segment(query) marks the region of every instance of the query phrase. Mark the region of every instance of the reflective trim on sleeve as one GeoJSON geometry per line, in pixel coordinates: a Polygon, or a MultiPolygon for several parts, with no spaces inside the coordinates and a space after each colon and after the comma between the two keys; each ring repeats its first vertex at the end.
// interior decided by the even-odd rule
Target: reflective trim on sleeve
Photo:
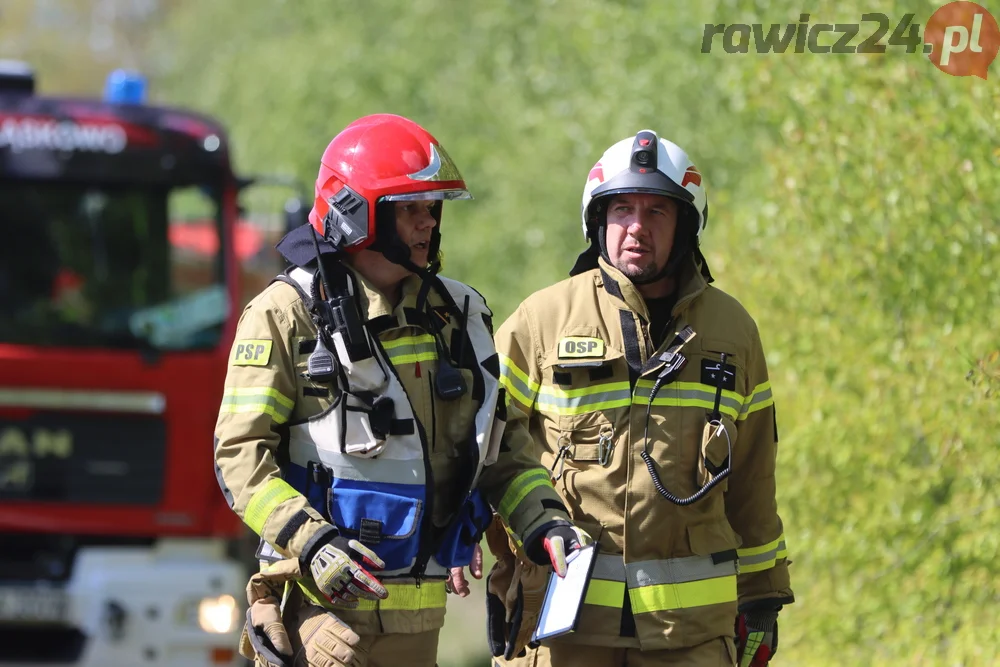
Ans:
{"type": "Polygon", "coordinates": [[[245,387],[237,388],[227,387],[224,391],[223,401],[219,412],[236,414],[243,413],[261,413],[270,415],[276,424],[284,423],[290,418],[294,405],[294,401],[271,387],[245,387]]]}
{"type": "Polygon", "coordinates": [[[769,380],[755,387],[752,393],[744,401],[739,416],[739,420],[744,420],[752,413],[770,406],[773,406],[774,402],[769,380]]]}
{"type": "Polygon", "coordinates": [[[429,333],[415,336],[408,336],[388,341],[382,342],[382,346],[393,365],[411,364],[423,361],[434,361],[438,359],[437,350],[434,338],[429,333]]]}
{"type": "Polygon", "coordinates": [[[273,478],[252,496],[244,513],[244,521],[256,534],[260,535],[268,518],[277,507],[288,500],[297,497],[304,497],[281,478],[273,478]]]}
{"type": "Polygon", "coordinates": [[[526,373],[519,368],[510,358],[498,352],[501,369],[500,383],[506,389],[508,393],[525,406],[531,407],[540,387],[537,383],[532,381],[526,373]]]}
{"type": "Polygon", "coordinates": [[[514,478],[507,488],[497,509],[498,513],[504,521],[509,523],[510,516],[525,497],[534,489],[544,485],[552,487],[551,480],[547,471],[542,468],[536,468],[521,473],[514,478]]]}
{"type": "Polygon", "coordinates": [[[739,570],[741,574],[754,573],[775,567],[777,559],[787,558],[787,549],[784,534],[774,541],[755,547],[744,549],[738,549],[739,563],[739,570]]]}

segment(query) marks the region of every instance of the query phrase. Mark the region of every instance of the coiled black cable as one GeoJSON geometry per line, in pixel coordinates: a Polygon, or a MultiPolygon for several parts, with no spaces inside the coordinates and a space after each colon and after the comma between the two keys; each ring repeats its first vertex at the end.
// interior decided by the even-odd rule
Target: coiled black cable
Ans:
{"type": "Polygon", "coordinates": [[[726,469],[713,478],[710,482],[688,498],[679,498],[671,493],[661,481],[652,458],[648,452],[648,428],[652,405],[656,394],[662,386],[668,375],[664,374],[658,377],[653,385],[647,406],[644,429],[644,447],[641,456],[649,472],[656,490],[662,497],[679,506],[688,506],[701,499],[730,474],[731,470],[731,452],[726,469]]]}

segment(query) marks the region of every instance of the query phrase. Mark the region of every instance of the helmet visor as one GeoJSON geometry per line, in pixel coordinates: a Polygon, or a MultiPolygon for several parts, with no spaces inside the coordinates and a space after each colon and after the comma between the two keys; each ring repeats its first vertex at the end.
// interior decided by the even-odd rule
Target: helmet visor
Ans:
{"type": "Polygon", "coordinates": [[[469,191],[464,189],[443,189],[441,190],[435,190],[386,195],[381,197],[378,201],[409,201],[432,200],[465,200],[474,199],[469,191]]]}

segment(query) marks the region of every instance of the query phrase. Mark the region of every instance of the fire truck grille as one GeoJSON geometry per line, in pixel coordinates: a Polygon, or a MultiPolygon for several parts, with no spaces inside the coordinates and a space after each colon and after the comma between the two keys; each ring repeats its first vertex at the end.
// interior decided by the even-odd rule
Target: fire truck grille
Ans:
{"type": "Polygon", "coordinates": [[[53,412],[32,412],[19,419],[0,413],[0,502],[17,501],[98,504],[157,505],[162,498],[166,445],[165,427],[162,418],[130,415],[112,415],[102,416],[53,412]]]}
{"type": "Polygon", "coordinates": [[[77,629],[63,626],[29,625],[0,625],[0,645],[4,648],[0,653],[0,666],[6,663],[29,664],[72,664],[78,661],[83,651],[86,641],[86,636],[77,629]]]}

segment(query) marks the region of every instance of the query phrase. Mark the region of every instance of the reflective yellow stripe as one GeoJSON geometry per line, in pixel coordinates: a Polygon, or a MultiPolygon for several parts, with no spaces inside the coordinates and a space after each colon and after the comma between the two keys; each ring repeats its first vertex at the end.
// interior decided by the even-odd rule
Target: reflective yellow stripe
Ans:
{"type": "Polygon", "coordinates": [[[602,580],[598,579],[591,579],[587,587],[587,591],[584,602],[591,605],[610,607],[621,609],[624,603],[625,587],[624,582],[602,580]]]}
{"type": "Polygon", "coordinates": [[[434,336],[428,334],[421,334],[423,335],[401,337],[397,339],[382,342],[383,349],[388,350],[404,346],[412,346],[424,344],[435,344],[434,336]]]}
{"type": "Polygon", "coordinates": [[[511,513],[532,490],[543,485],[552,485],[547,471],[541,468],[536,468],[531,470],[523,472],[516,477],[507,488],[497,511],[505,522],[508,522],[511,513]]]}
{"type": "Polygon", "coordinates": [[[752,547],[744,549],[738,549],[737,552],[740,558],[758,555],[771,551],[776,551],[780,542],[785,538],[783,534],[771,542],[756,547],[752,547]]]}
{"type": "Polygon", "coordinates": [[[509,394],[524,405],[529,407],[533,405],[535,397],[539,391],[540,385],[530,379],[528,375],[523,371],[508,357],[502,354],[498,354],[501,367],[501,374],[500,381],[509,394]]]}
{"type": "Polygon", "coordinates": [[[260,535],[266,521],[272,512],[281,504],[289,499],[303,496],[283,480],[278,478],[270,479],[259,491],[252,496],[244,513],[244,521],[256,534],[260,535]]]}
{"type": "Polygon", "coordinates": [[[397,610],[406,611],[416,611],[426,609],[445,608],[447,595],[444,582],[432,581],[434,582],[422,582],[419,588],[414,584],[384,584],[389,596],[384,600],[379,601],[367,600],[360,600],[356,609],[370,611],[377,609],[381,611],[397,610]]]}
{"type": "Polygon", "coordinates": [[[547,385],[540,386],[536,401],[537,409],[542,412],[563,415],[572,415],[621,407],[628,407],[631,403],[631,388],[627,380],[600,384],[583,388],[566,390],[547,385]]]}
{"type": "Polygon", "coordinates": [[[757,386],[745,400],[742,409],[740,413],[739,420],[744,420],[752,413],[768,407],[773,406],[774,402],[769,380],[757,386]]]}
{"type": "Polygon", "coordinates": [[[395,365],[412,364],[423,361],[434,361],[438,359],[438,356],[436,352],[420,352],[422,353],[395,355],[389,355],[390,361],[395,365]]]}
{"type": "Polygon", "coordinates": [[[775,540],[760,546],[743,549],[738,549],[739,563],[739,573],[744,574],[759,572],[774,567],[779,559],[787,558],[787,548],[783,533],[775,540]]]}
{"type": "Polygon", "coordinates": [[[633,612],[637,614],[642,613],[690,608],[737,601],[737,576],[725,576],[706,580],[675,584],[664,584],[628,589],[633,612]]]}
{"type": "Polygon", "coordinates": [[[423,361],[434,361],[438,359],[435,339],[429,334],[420,334],[422,335],[404,337],[382,343],[383,348],[391,361],[394,365],[411,364],[423,361]]]}
{"type": "Polygon", "coordinates": [[[310,579],[300,579],[298,583],[303,595],[318,606],[336,611],[346,609],[368,611],[415,611],[445,607],[447,595],[444,582],[434,581],[422,582],[419,588],[414,584],[383,584],[389,594],[385,600],[359,600],[357,606],[351,607],[333,605],[319,593],[310,579]]]}
{"type": "MultiPolygon", "coordinates": [[[[653,406],[690,407],[700,407],[710,410],[714,409],[716,389],[703,383],[685,382],[674,382],[658,390],[653,402],[653,406]]],[[[745,400],[743,395],[731,390],[722,390],[720,400],[720,411],[735,420],[739,417],[741,408],[744,406],[745,400]]],[[[636,387],[634,401],[635,405],[649,405],[649,394],[653,385],[652,381],[646,380],[638,380],[636,387]]]]}
{"type": "Polygon", "coordinates": [[[219,412],[235,414],[244,413],[262,413],[271,415],[275,422],[280,424],[288,420],[294,407],[294,401],[271,387],[257,387],[235,388],[227,387],[224,391],[223,401],[219,412]]]}

